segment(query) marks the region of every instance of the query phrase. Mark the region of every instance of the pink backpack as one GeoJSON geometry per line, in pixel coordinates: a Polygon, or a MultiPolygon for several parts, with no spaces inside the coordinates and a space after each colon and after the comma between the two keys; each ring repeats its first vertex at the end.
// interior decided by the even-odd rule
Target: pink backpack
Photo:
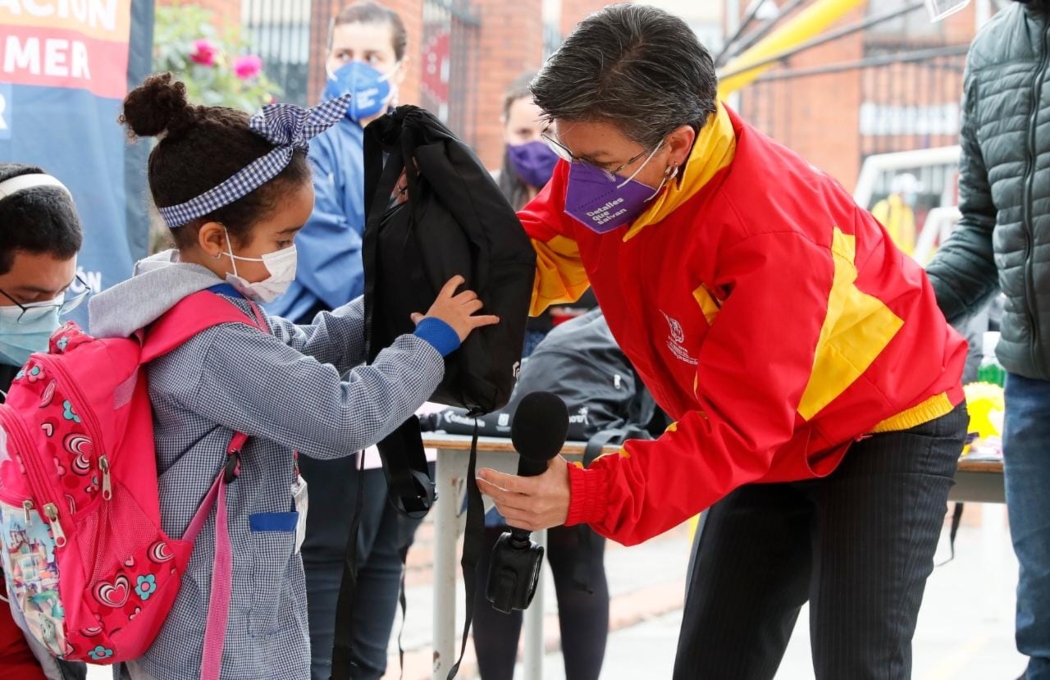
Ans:
{"type": "MultiPolygon", "coordinates": [[[[230,599],[232,563],[226,515],[225,486],[239,474],[239,450],[248,437],[238,433],[229,444],[227,466],[216,478],[181,540],[167,536],[161,528],[152,413],[144,365],[177,347],[202,330],[224,323],[253,323],[237,306],[211,292],[203,291],[185,298],[146,330],[129,339],[95,339],[70,321],[51,337],[49,354],[34,354],[15,379],[0,413],[0,562],[6,577],[11,604],[23,615],[30,633],[56,657],[105,665],[136,659],[150,647],[172,606],[197,535],[214,505],[216,509],[216,546],[201,678],[218,679],[230,599]]],[[[256,326],[268,329],[257,309],[256,326]]]]}

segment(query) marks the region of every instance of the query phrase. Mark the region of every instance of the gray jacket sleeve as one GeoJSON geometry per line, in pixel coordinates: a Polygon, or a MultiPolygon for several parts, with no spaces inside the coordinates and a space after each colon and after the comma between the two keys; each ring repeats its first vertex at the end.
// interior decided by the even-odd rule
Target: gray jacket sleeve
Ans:
{"type": "Polygon", "coordinates": [[[319,313],[310,325],[297,325],[283,318],[269,316],[271,328],[276,338],[298,352],[314,358],[319,362],[332,365],[342,374],[365,361],[364,314],[363,296],[332,311],[319,313]]]}
{"type": "Polygon", "coordinates": [[[998,290],[998,273],[994,258],[992,236],[996,221],[996,210],[992,200],[988,174],[977,134],[978,121],[976,115],[979,95],[973,73],[968,68],[964,82],[964,99],[960,137],[961,155],[959,170],[959,190],[962,218],[946,244],[941,247],[927,267],[927,272],[941,309],[950,323],[958,323],[980,310],[998,290]]]}
{"type": "Polygon", "coordinates": [[[294,333],[283,338],[267,335],[245,324],[226,324],[201,332],[179,350],[195,352],[201,364],[198,378],[186,381],[186,393],[173,395],[185,407],[237,432],[270,440],[320,459],[339,458],[377,443],[412,415],[435,390],[444,374],[444,359],[430,344],[412,335],[401,336],[369,365],[353,369],[341,380],[342,367],[318,359],[336,359],[344,365],[360,354],[350,342],[337,352],[340,323],[323,322],[294,332],[282,324],[282,333],[294,333]],[[299,351],[297,347],[316,354],[312,357],[299,351]]]}

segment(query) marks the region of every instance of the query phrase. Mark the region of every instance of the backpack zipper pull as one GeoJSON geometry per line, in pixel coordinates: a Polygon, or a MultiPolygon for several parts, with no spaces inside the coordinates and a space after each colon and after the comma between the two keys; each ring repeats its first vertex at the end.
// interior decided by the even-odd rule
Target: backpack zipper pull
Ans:
{"type": "Polygon", "coordinates": [[[49,521],[55,541],[56,547],[64,547],[67,542],[66,536],[61,526],[58,516],[59,515],[57,506],[52,503],[46,503],[43,509],[49,521]]]}
{"type": "Polygon", "coordinates": [[[100,455],[98,463],[99,467],[102,473],[102,495],[103,499],[109,501],[112,497],[112,492],[110,472],[110,468],[107,457],[104,455],[100,455]]]}
{"type": "Polygon", "coordinates": [[[27,528],[32,526],[32,519],[30,513],[34,508],[33,502],[30,500],[25,500],[22,505],[23,507],[25,524],[27,528]]]}

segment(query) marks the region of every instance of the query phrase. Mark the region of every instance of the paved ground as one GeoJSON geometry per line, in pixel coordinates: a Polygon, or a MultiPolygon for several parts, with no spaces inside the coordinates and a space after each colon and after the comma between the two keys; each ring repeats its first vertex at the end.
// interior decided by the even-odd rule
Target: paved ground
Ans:
{"type": "MultiPolygon", "coordinates": [[[[1023,670],[1025,661],[1015,650],[1013,640],[1013,614],[1015,599],[1016,567],[1004,522],[1003,508],[997,506],[968,506],[967,514],[983,520],[983,527],[963,527],[956,542],[956,560],[936,569],[928,584],[915,638],[913,679],[918,680],[1014,680],[1023,670]]],[[[670,677],[682,611],[677,610],[613,632],[610,636],[602,677],[611,680],[670,677]]],[[[810,660],[807,611],[802,612],[777,680],[811,680],[814,676],[810,660]]],[[[563,680],[565,676],[560,655],[554,652],[545,658],[544,680],[563,680]]],[[[938,562],[948,557],[946,537],[938,557],[938,562]]],[[[673,568],[659,572],[668,577],[673,577],[673,568]]],[[[518,678],[523,678],[519,664],[518,678]]]]}
{"type": "MultiPolygon", "coordinates": [[[[914,644],[915,680],[1014,680],[1024,667],[1024,660],[1014,649],[1012,634],[1016,570],[1001,506],[970,506],[957,542],[957,559],[935,570],[929,582],[914,644]]],[[[602,678],[610,680],[669,679],[680,625],[688,547],[685,529],[678,529],[646,544],[631,548],[609,546],[606,562],[612,596],[611,634],[602,678]]],[[[405,680],[429,679],[431,618],[430,560],[432,541],[431,527],[425,523],[410,561],[408,618],[403,640],[406,651],[405,680]]],[[[814,678],[809,657],[808,620],[803,611],[777,680],[808,680],[814,678]]],[[[561,680],[565,678],[558,646],[556,611],[553,587],[546,588],[547,609],[545,679],[561,680]]],[[[389,678],[398,678],[396,642],[392,640],[389,678]]],[[[473,677],[473,656],[469,652],[461,678],[473,677]]],[[[89,680],[101,680],[110,676],[105,669],[93,669],[89,680]]],[[[948,558],[946,539],[938,556],[938,561],[948,558]]],[[[519,663],[518,678],[524,677],[519,663]]]]}

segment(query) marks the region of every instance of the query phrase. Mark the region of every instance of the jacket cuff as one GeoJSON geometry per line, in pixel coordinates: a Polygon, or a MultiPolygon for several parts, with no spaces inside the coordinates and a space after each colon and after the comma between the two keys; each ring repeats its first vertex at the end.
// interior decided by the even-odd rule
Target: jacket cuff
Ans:
{"type": "Polygon", "coordinates": [[[420,321],[416,328],[415,335],[434,347],[444,358],[460,347],[460,340],[454,329],[448,324],[442,320],[434,317],[426,317],[420,321]]]}
{"type": "Polygon", "coordinates": [[[596,468],[586,469],[570,464],[568,468],[570,485],[570,503],[569,510],[565,525],[569,526],[577,524],[593,524],[599,522],[604,518],[607,508],[608,487],[606,481],[607,473],[604,469],[596,468]]]}

